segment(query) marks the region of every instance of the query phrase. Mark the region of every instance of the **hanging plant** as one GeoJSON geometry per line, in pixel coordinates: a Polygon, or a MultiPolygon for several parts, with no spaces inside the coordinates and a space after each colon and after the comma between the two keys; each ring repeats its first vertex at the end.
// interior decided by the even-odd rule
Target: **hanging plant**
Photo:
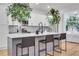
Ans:
{"type": "Polygon", "coordinates": [[[60,19],[61,19],[59,11],[52,8],[48,13],[49,17],[48,15],[48,20],[50,24],[59,24],[60,19]]]}
{"type": "Polygon", "coordinates": [[[29,5],[30,4],[18,3],[15,3],[11,4],[9,7],[8,5],[7,13],[8,17],[10,15],[12,17],[12,21],[18,20],[20,22],[24,22],[28,21],[29,18],[31,18],[30,13],[31,9],[29,5]]]}
{"type": "Polygon", "coordinates": [[[58,32],[58,26],[60,19],[61,19],[60,14],[58,10],[52,8],[48,13],[48,20],[51,25],[57,25],[56,28],[57,26],[56,32],[58,32]]]}

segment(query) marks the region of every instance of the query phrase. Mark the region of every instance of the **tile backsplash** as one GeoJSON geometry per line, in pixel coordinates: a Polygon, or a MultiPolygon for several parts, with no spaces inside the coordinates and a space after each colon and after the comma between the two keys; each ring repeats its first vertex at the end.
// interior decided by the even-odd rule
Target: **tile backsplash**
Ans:
{"type": "MultiPolygon", "coordinates": [[[[40,27],[36,26],[21,26],[21,28],[22,28],[28,31],[33,33],[37,31],[36,30],[40,27]]],[[[9,28],[9,33],[17,33],[17,29],[19,33],[20,31],[21,33],[21,29],[17,27],[19,26],[15,25],[10,25],[9,28]]],[[[51,28],[47,26],[43,26],[43,31],[46,31],[51,32],[53,30],[51,28]]]]}

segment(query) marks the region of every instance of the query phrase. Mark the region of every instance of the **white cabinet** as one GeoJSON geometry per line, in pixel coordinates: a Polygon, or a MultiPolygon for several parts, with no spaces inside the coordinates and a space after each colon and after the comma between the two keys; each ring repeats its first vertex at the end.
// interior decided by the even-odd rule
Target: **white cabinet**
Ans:
{"type": "Polygon", "coordinates": [[[3,25],[0,24],[0,48],[3,49],[7,48],[7,38],[8,30],[8,26],[4,24],[5,25],[1,24],[3,25]]]}
{"type": "Polygon", "coordinates": [[[6,36],[8,33],[8,20],[6,12],[7,4],[0,4],[0,50],[6,48],[7,48],[7,36],[6,36]]]}
{"type": "Polygon", "coordinates": [[[8,20],[7,22],[7,11],[6,13],[7,9],[7,4],[0,4],[0,24],[7,24],[8,20]]]}

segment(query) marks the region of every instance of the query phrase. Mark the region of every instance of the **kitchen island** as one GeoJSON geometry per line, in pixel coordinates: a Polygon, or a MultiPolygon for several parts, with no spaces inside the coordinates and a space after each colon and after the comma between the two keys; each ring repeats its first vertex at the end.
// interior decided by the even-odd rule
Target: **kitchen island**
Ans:
{"type": "MultiPolygon", "coordinates": [[[[21,43],[22,39],[22,38],[27,37],[35,37],[35,40],[40,40],[40,39],[45,38],[46,35],[56,35],[61,33],[46,32],[43,33],[38,34],[34,33],[18,33],[12,34],[8,34],[8,55],[11,56],[16,56],[16,45],[17,43],[21,43]]],[[[35,46],[39,46],[36,44],[38,42],[36,41],[35,44],[35,46]]],[[[38,50],[36,47],[36,52],[38,50]]]]}

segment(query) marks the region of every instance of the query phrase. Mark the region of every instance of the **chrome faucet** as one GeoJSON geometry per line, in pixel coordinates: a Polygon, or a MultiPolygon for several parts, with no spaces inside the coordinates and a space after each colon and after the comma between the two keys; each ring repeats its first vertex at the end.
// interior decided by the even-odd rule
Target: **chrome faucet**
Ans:
{"type": "Polygon", "coordinates": [[[43,33],[43,23],[41,22],[37,25],[39,25],[39,32],[43,33]]]}

